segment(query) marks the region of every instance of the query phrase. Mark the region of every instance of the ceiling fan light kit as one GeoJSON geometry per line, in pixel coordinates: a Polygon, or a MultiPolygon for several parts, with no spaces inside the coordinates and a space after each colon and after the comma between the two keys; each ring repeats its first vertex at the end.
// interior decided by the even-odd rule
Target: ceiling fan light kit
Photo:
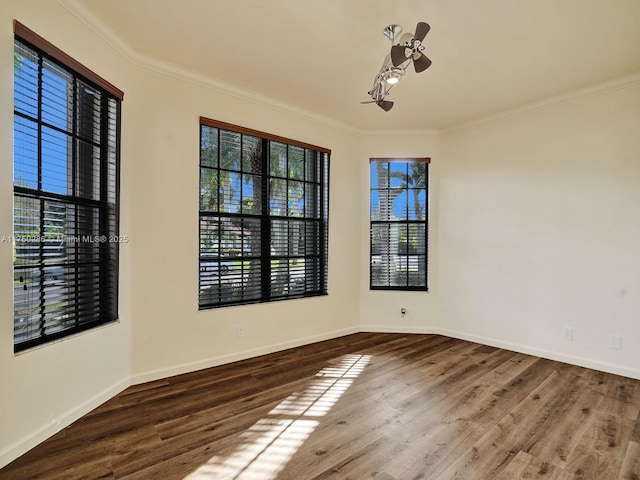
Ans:
{"type": "Polygon", "coordinates": [[[384,77],[385,82],[392,85],[398,83],[401,78],[405,72],[403,68],[397,67],[390,67],[392,68],[385,69],[382,73],[383,79],[384,77]]]}
{"type": "Polygon", "coordinates": [[[412,63],[417,74],[428,68],[432,62],[423,52],[425,48],[423,42],[431,27],[425,22],[418,22],[413,37],[401,43],[395,41],[402,30],[402,26],[393,23],[383,29],[383,33],[392,43],[391,51],[387,56],[380,71],[375,77],[373,87],[367,94],[373,99],[362,104],[375,103],[385,111],[389,111],[393,106],[393,102],[385,100],[392,87],[399,82],[406,72],[407,67],[412,63]]]}

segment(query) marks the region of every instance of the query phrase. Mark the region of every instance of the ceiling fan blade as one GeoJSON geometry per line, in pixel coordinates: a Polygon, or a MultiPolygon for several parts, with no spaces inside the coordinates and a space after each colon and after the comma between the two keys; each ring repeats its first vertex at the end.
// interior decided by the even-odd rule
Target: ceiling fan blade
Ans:
{"type": "Polygon", "coordinates": [[[395,102],[383,100],[379,102],[375,102],[385,111],[388,112],[393,107],[394,103],[395,102]]]}
{"type": "Polygon", "coordinates": [[[416,73],[419,73],[425,70],[431,66],[432,62],[430,59],[423,54],[419,54],[421,55],[413,61],[414,66],[416,73]]]}
{"type": "Polygon", "coordinates": [[[390,53],[392,62],[395,67],[399,66],[407,60],[406,52],[405,51],[406,47],[402,45],[395,45],[391,47],[391,51],[390,53]]]}
{"type": "Polygon", "coordinates": [[[366,104],[377,103],[376,101],[372,100],[370,101],[361,101],[360,104],[366,104]]]}
{"type": "Polygon", "coordinates": [[[415,34],[414,38],[419,41],[422,42],[426,36],[430,29],[430,25],[425,22],[419,22],[417,25],[415,34]]]}

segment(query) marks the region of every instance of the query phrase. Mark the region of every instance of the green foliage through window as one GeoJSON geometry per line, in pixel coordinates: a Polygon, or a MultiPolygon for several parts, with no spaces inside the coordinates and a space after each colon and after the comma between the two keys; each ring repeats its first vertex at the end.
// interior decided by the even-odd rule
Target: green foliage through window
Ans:
{"type": "Polygon", "coordinates": [[[199,309],[327,294],[328,192],[329,152],[242,128],[201,119],[199,246],[199,309]]]}

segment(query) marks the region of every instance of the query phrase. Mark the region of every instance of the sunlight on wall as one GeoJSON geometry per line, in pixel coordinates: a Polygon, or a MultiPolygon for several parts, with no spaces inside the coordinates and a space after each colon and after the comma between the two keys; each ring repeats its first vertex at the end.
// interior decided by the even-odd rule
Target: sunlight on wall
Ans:
{"type": "Polygon", "coordinates": [[[337,365],[325,368],[316,374],[315,379],[303,392],[295,392],[284,400],[245,432],[241,434],[242,444],[228,453],[222,452],[187,476],[184,480],[219,480],[223,479],[270,480],[274,479],[319,424],[318,418],[327,414],[362,371],[372,358],[367,355],[345,355],[337,365]]]}

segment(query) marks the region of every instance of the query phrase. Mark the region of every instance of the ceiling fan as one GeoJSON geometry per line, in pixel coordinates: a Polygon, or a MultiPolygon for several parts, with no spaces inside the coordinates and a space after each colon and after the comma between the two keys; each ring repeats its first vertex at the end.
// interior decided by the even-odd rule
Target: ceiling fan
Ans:
{"type": "Polygon", "coordinates": [[[404,76],[409,60],[413,63],[416,74],[428,69],[432,62],[423,52],[424,48],[423,41],[431,27],[425,22],[418,22],[414,36],[406,33],[402,41],[395,44],[396,38],[403,29],[400,25],[393,24],[386,26],[383,32],[392,43],[390,54],[386,56],[380,71],[375,77],[373,87],[368,93],[371,97],[372,101],[362,102],[362,104],[375,103],[385,111],[389,111],[395,103],[385,99],[394,85],[404,76]]]}

